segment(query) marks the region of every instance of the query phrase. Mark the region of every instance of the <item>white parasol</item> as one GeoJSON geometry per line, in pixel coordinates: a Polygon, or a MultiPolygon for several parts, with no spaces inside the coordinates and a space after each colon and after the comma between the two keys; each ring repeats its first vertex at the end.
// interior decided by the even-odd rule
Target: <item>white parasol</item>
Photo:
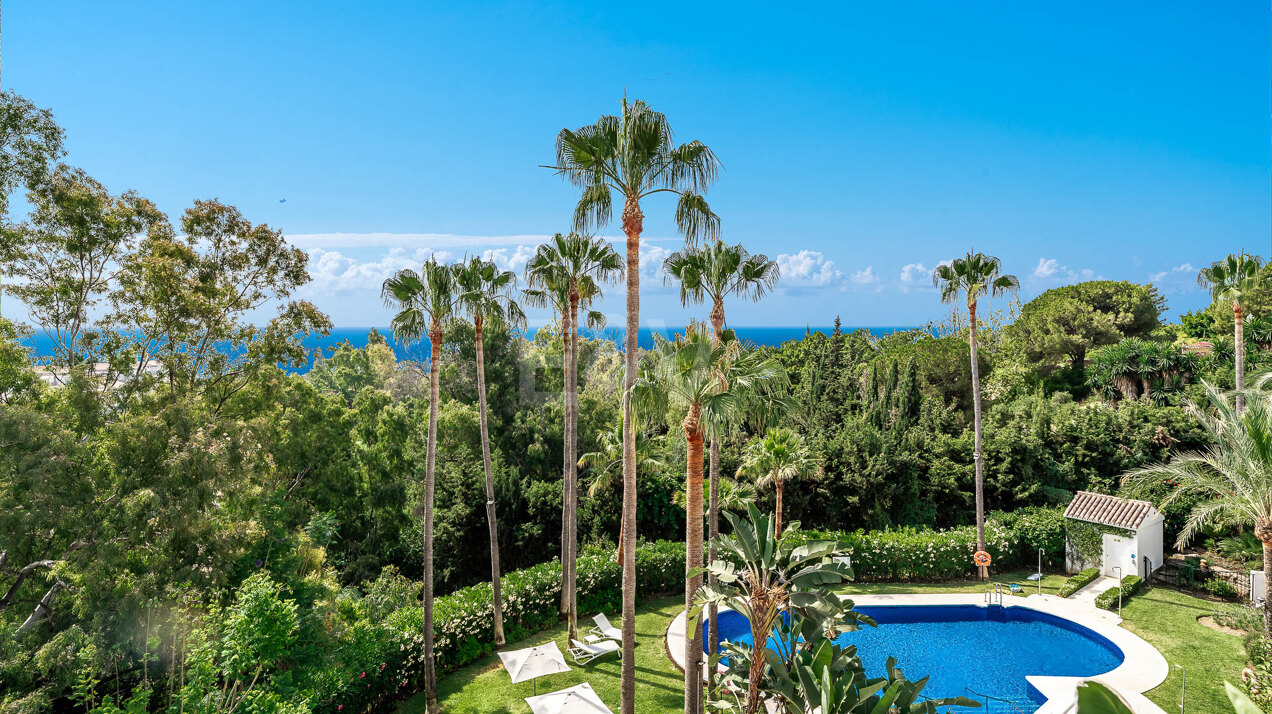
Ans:
{"type": "Polygon", "coordinates": [[[525,699],[534,714],[612,714],[612,710],[608,708],[586,681],[577,686],[525,699]]]}
{"type": "Polygon", "coordinates": [[[558,645],[554,641],[540,646],[498,653],[499,656],[513,683],[517,683],[535,679],[541,676],[570,671],[571,669],[566,662],[558,645]]]}

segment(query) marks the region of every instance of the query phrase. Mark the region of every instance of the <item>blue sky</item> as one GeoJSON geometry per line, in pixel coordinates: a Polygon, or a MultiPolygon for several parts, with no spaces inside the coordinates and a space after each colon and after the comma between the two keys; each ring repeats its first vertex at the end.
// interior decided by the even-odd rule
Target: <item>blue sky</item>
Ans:
{"type": "MultiPolygon", "coordinates": [[[[338,325],[384,324],[377,286],[387,272],[437,253],[485,252],[516,269],[541,236],[567,229],[576,191],[538,165],[551,162],[554,134],[614,111],[624,90],[666,112],[680,140],[698,138],[716,150],[726,169],[708,196],[729,240],[780,259],[786,272],[781,290],[762,303],[729,310],[736,325],[829,324],[838,313],[848,325],[918,324],[946,312],[929,286],[931,267],[972,247],[997,255],[1021,280],[1025,299],[1055,285],[1097,276],[1158,283],[1176,314],[1208,302],[1195,285],[1195,268],[1241,247],[1267,255],[1271,238],[1269,10],[1267,3],[841,3],[778,10],[773,4],[267,2],[15,2],[3,5],[3,84],[52,109],[68,133],[69,158],[117,191],[136,189],[176,217],[195,198],[217,197],[282,230],[310,254],[314,282],[301,293],[329,312],[338,325]]],[[[680,325],[689,315],[656,273],[660,257],[677,248],[670,200],[649,201],[642,323],[680,325]]],[[[613,288],[601,308],[621,323],[622,288],[613,288]]]]}

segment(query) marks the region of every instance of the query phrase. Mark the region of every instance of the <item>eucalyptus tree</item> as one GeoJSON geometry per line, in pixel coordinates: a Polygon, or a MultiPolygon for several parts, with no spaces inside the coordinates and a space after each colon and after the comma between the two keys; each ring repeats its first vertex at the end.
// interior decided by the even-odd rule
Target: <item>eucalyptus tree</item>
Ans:
{"type": "Polygon", "coordinates": [[[758,487],[774,486],[776,495],[775,528],[777,535],[781,536],[783,509],[783,487],[787,481],[819,473],[821,468],[818,460],[811,454],[803,436],[787,428],[772,428],[766,434],[749,442],[746,448],[741,471],[755,479],[758,487]]]}
{"type": "Polygon", "coordinates": [[[420,273],[405,268],[383,282],[381,299],[396,312],[389,325],[397,341],[405,346],[416,344],[427,338],[430,345],[430,394],[423,509],[423,589],[424,613],[422,626],[424,638],[424,668],[426,695],[426,711],[431,714],[439,711],[437,696],[433,640],[433,602],[434,598],[433,543],[434,498],[439,391],[439,362],[446,324],[461,308],[462,292],[457,280],[455,268],[431,259],[424,263],[420,273]]]}
{"type": "Polygon", "coordinates": [[[635,551],[636,477],[635,428],[630,409],[630,394],[638,373],[639,281],[640,241],[643,230],[642,200],[658,193],[674,193],[678,197],[674,215],[677,226],[691,244],[700,237],[713,238],[719,235],[719,221],[702,195],[715,180],[720,166],[712,150],[697,140],[675,145],[672,129],[665,116],[639,100],[629,103],[624,96],[619,115],[604,115],[594,123],[574,130],[562,129],[556,140],[556,165],[549,167],[582,191],[574,213],[574,228],[581,233],[611,222],[615,192],[623,203],[620,218],[626,241],[626,303],[623,492],[624,517],[631,526],[624,535],[622,615],[623,648],[621,694],[621,714],[635,714],[635,661],[634,657],[636,574],[635,551]]]}
{"type": "MultiPolygon", "coordinates": [[[[762,254],[751,255],[742,245],[728,245],[718,240],[701,247],[689,247],[668,257],[663,264],[667,282],[679,282],[681,305],[711,303],[710,318],[714,340],[719,340],[725,324],[724,299],[733,296],[745,300],[758,301],[777,284],[781,273],[777,262],[762,254]]],[[[719,440],[713,437],[709,444],[707,529],[708,544],[713,543],[719,527],[719,440]]],[[[714,608],[709,608],[708,641],[713,645],[718,644],[717,614],[714,608]]],[[[714,546],[709,544],[708,561],[715,558],[714,546]]]]}
{"type": "MultiPolygon", "coordinates": [[[[1159,492],[1163,483],[1171,489],[1158,505],[1161,509],[1176,503],[1192,504],[1186,521],[1177,538],[1177,546],[1182,548],[1207,526],[1227,527],[1251,525],[1263,548],[1263,569],[1272,582],[1272,393],[1259,390],[1226,394],[1211,385],[1205,385],[1206,403],[1188,402],[1186,409],[1208,435],[1210,444],[1205,449],[1176,455],[1167,463],[1153,465],[1127,473],[1122,482],[1132,494],[1148,495],[1159,492]],[[1237,408],[1237,395],[1249,400],[1244,410],[1237,408]]],[[[1265,635],[1272,638],[1272,608],[1264,607],[1265,635]]]]}
{"type": "Polygon", "coordinates": [[[604,315],[589,308],[602,294],[601,286],[616,281],[623,273],[623,261],[608,242],[591,236],[557,234],[538,248],[524,268],[529,288],[525,293],[528,302],[541,307],[550,307],[561,316],[564,362],[564,432],[562,570],[562,613],[567,616],[569,638],[577,637],[577,598],[576,587],[578,482],[577,437],[578,390],[577,385],[579,311],[586,308],[589,328],[600,329],[605,324],[604,315]]]}
{"type": "MultiPolygon", "coordinates": [[[[64,155],[64,131],[56,122],[49,110],[37,107],[34,103],[10,90],[0,92],[0,218],[7,216],[10,195],[22,185],[33,191],[45,178],[51,169],[64,155]]],[[[14,257],[10,240],[14,235],[0,231],[0,280],[4,277],[14,257]]],[[[3,284],[0,282],[0,299],[3,295],[3,284]]]]}
{"type": "MultiPolygon", "coordinates": [[[[985,551],[985,527],[982,440],[981,395],[979,375],[977,332],[977,311],[979,299],[985,296],[997,297],[1007,292],[1015,292],[1019,287],[1019,281],[1014,275],[1002,274],[999,259],[979,252],[969,252],[966,256],[938,266],[933,273],[933,285],[941,290],[941,298],[944,303],[955,303],[961,296],[965,298],[969,316],[969,343],[973,396],[975,495],[977,523],[977,551],[985,551]]],[[[980,573],[983,579],[988,577],[988,571],[982,566],[980,573]]]]}
{"type": "Polygon", "coordinates": [[[1244,366],[1244,324],[1245,296],[1261,285],[1266,280],[1261,257],[1242,253],[1232,254],[1199,271],[1197,280],[1201,287],[1208,288],[1214,302],[1231,302],[1234,316],[1235,365],[1234,369],[1236,410],[1240,412],[1243,407],[1244,396],[1242,392],[1245,383],[1244,366]]]}
{"type": "Polygon", "coordinates": [[[485,474],[486,506],[490,545],[494,642],[497,647],[505,645],[501,595],[501,575],[493,474],[490,451],[484,353],[484,328],[488,325],[497,328],[522,328],[526,317],[513,297],[516,286],[516,275],[510,271],[501,270],[492,262],[474,257],[456,267],[455,276],[460,293],[458,308],[472,320],[475,338],[476,372],[483,465],[485,474]]]}
{"type": "MultiPolygon", "coordinates": [[[[683,334],[671,340],[655,336],[655,389],[665,393],[670,405],[685,412],[681,425],[686,438],[686,576],[685,611],[692,609],[694,595],[702,585],[704,464],[704,441],[719,434],[729,424],[744,418],[743,403],[737,393],[758,384],[778,382],[784,373],[776,363],[765,359],[755,351],[745,351],[730,330],[715,339],[702,323],[691,323],[683,334]]],[[[700,628],[686,637],[685,714],[697,714],[700,705],[701,668],[690,664],[701,659],[702,645],[700,628]]]]}

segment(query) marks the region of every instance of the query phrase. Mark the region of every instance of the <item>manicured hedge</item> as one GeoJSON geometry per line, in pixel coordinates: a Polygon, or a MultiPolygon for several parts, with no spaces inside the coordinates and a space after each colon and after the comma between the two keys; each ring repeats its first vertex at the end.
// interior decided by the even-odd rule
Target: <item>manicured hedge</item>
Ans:
{"type": "Polygon", "coordinates": [[[1120,587],[1111,588],[1098,596],[1095,601],[1096,606],[1108,610],[1113,610],[1117,608],[1119,601],[1119,590],[1121,594],[1121,600],[1123,604],[1140,589],[1144,581],[1140,576],[1132,575],[1124,577],[1121,581],[1120,587]]]}
{"type": "Polygon", "coordinates": [[[1066,598],[1070,596],[1095,580],[1100,574],[1099,568],[1088,568],[1070,577],[1061,588],[1058,593],[1059,597],[1066,598]]]}
{"type": "MultiPolygon", "coordinates": [[[[923,530],[911,528],[883,531],[858,531],[850,533],[818,531],[807,531],[802,534],[806,540],[828,539],[838,541],[851,555],[856,581],[930,581],[975,577],[976,569],[971,559],[976,550],[977,537],[974,525],[945,530],[923,530]]],[[[1026,509],[1014,514],[993,513],[986,520],[986,549],[993,559],[993,569],[1036,568],[1038,548],[1042,548],[1047,562],[1058,562],[1064,557],[1063,519],[1057,509],[1026,509]]]]}

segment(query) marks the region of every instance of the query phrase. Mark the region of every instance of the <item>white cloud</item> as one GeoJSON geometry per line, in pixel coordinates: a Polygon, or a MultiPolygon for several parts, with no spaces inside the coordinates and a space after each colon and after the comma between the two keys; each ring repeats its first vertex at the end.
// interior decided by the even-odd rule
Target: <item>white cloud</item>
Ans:
{"type": "MultiPolygon", "coordinates": [[[[642,241],[640,251],[639,263],[640,267],[640,277],[643,284],[656,282],[658,286],[662,284],[666,274],[663,268],[663,263],[674,252],[667,248],[642,241]]],[[[620,250],[620,256],[625,249],[621,246],[616,246],[616,250],[620,250]]]]}
{"type": "Polygon", "coordinates": [[[371,261],[360,261],[347,257],[338,251],[315,248],[308,251],[309,259],[308,271],[312,281],[301,289],[303,293],[317,295],[363,290],[379,291],[383,281],[399,270],[406,268],[419,269],[422,263],[432,257],[440,261],[446,261],[452,258],[451,254],[420,248],[409,255],[403,248],[394,248],[377,260],[371,261]]]}
{"type": "Polygon", "coordinates": [[[835,266],[834,262],[828,259],[818,251],[802,250],[795,254],[779,254],[776,259],[781,273],[781,285],[788,287],[825,287],[840,283],[844,278],[844,274],[835,266]]]}
{"type": "Polygon", "coordinates": [[[1168,294],[1181,293],[1199,289],[1196,281],[1198,269],[1186,262],[1171,268],[1149,275],[1149,282],[1153,283],[1164,293],[1168,294]]]}
{"type": "Polygon", "coordinates": [[[535,254],[536,248],[523,244],[515,247],[510,254],[509,248],[488,249],[482,253],[482,259],[495,263],[501,270],[508,270],[520,275],[527,262],[535,254]]]}
{"type": "Polygon", "coordinates": [[[1092,269],[1086,268],[1075,270],[1059,263],[1058,259],[1041,257],[1031,275],[1035,282],[1048,285],[1053,285],[1067,284],[1104,278],[1095,273],[1092,269]]]}
{"type": "Polygon", "coordinates": [[[850,279],[853,284],[860,285],[871,285],[879,283],[880,279],[873,271],[873,266],[868,266],[864,269],[853,273],[850,279]]]}
{"type": "Polygon", "coordinates": [[[899,282],[902,291],[907,293],[914,289],[931,288],[931,277],[933,269],[925,266],[922,262],[904,264],[899,277],[899,282]]]}
{"type": "Polygon", "coordinates": [[[1040,258],[1039,262],[1033,273],[1034,277],[1045,279],[1053,276],[1059,271],[1060,267],[1057,259],[1052,259],[1040,258]]]}

